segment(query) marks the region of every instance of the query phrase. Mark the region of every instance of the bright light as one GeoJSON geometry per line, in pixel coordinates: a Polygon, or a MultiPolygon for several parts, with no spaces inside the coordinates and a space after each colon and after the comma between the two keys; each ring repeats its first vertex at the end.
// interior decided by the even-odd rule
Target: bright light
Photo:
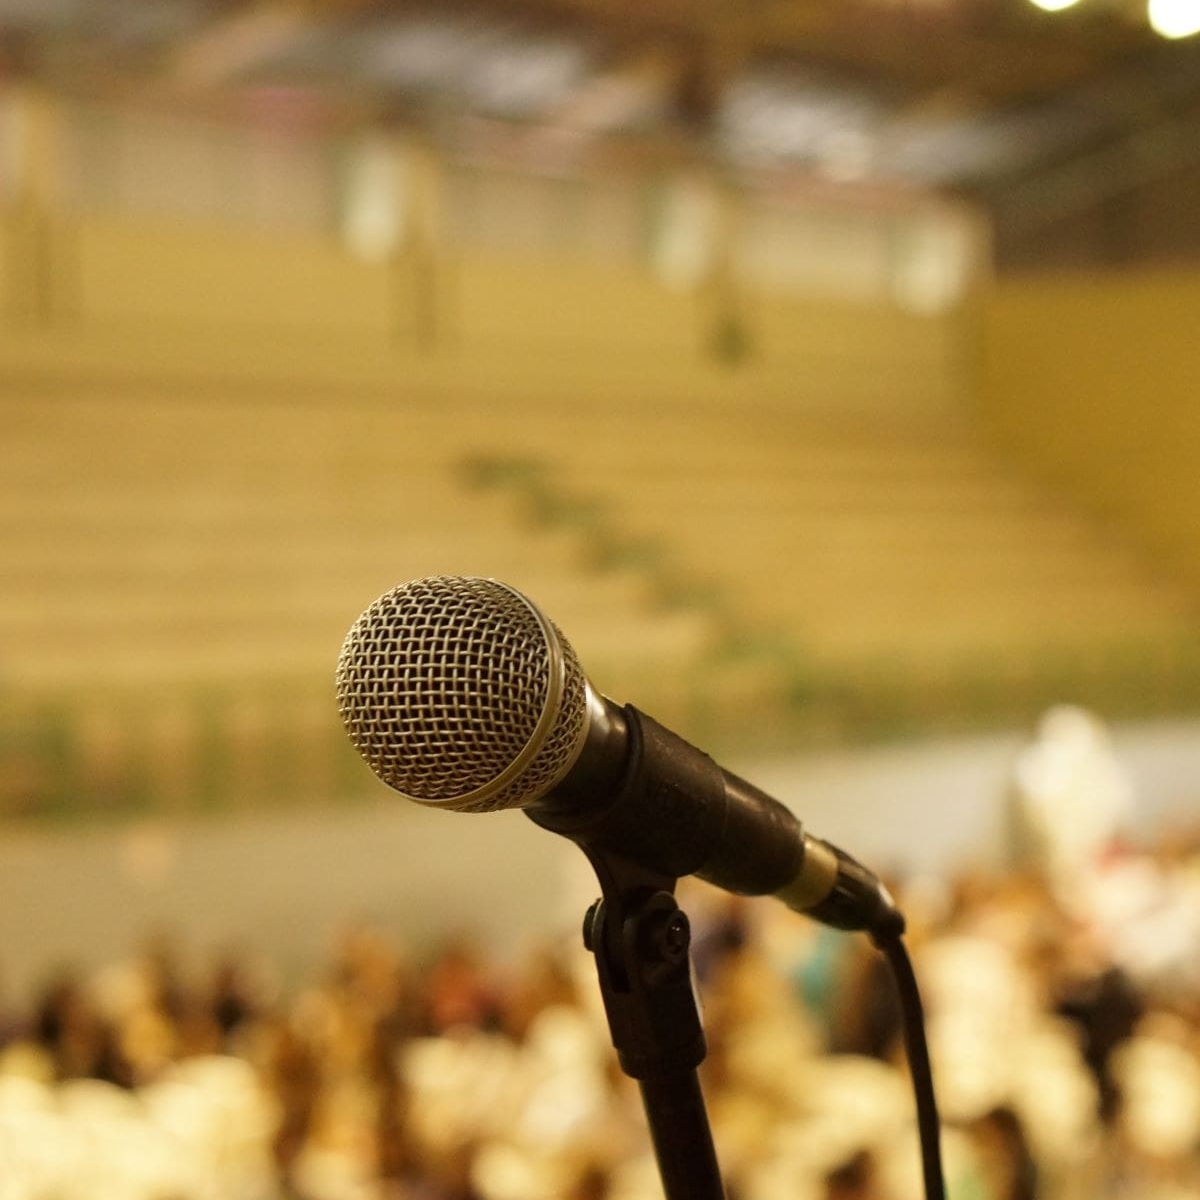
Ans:
{"type": "Polygon", "coordinates": [[[1151,26],[1156,32],[1165,37],[1175,39],[1187,37],[1200,32],[1200,0],[1149,0],[1148,15],[1151,26]]]}
{"type": "Polygon", "coordinates": [[[1038,7],[1047,11],[1060,11],[1069,8],[1079,1],[1077,0],[1030,0],[1038,7]]]}

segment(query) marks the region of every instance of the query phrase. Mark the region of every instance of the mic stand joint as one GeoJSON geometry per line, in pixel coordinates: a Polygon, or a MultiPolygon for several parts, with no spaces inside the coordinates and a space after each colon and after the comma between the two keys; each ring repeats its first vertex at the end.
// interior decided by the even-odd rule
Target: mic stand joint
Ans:
{"type": "Polygon", "coordinates": [[[601,883],[602,898],[590,907],[584,923],[584,943],[596,960],[601,993],[613,1043],[622,1071],[638,1080],[666,1200],[723,1200],[724,1194],[710,1127],[696,1072],[707,1051],[692,975],[689,922],[672,894],[677,880],[601,850],[582,845],[601,883]]]}

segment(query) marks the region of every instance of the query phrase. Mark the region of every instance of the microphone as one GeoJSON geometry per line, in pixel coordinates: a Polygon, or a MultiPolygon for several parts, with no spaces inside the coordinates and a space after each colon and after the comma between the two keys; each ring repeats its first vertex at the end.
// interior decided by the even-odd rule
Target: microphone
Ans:
{"type": "Polygon", "coordinates": [[[517,807],[542,828],[676,878],[693,874],[723,889],[743,895],[774,895],[791,908],[839,929],[868,931],[876,940],[900,937],[905,923],[887,890],[876,876],[839,848],[805,833],[795,815],[779,801],[716,764],[709,756],[631,705],[619,706],[590,685],[569,643],[550,619],[519,590],[491,578],[436,576],[401,584],[373,602],[350,628],[341,650],[336,677],[339,710],[350,739],[377,777],[402,795],[422,805],[475,813],[517,807]]]}

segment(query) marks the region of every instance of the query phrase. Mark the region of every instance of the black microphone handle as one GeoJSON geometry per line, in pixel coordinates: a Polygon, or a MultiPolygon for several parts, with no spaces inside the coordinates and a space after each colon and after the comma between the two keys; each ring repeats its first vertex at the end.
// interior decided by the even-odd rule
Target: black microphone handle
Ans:
{"type": "Polygon", "coordinates": [[[523,809],[537,825],[584,845],[612,853],[675,878],[693,874],[729,892],[745,895],[775,895],[795,910],[841,929],[897,934],[904,924],[889,894],[874,875],[841,850],[804,833],[799,819],[782,803],[716,763],[712,758],[632,705],[620,706],[590,691],[591,721],[579,758],[549,793],[523,809]]]}
{"type": "Polygon", "coordinates": [[[747,895],[771,894],[787,886],[800,871],[804,857],[804,840],[800,822],[783,804],[723,769],[703,752],[631,705],[621,708],[600,696],[604,719],[592,721],[593,735],[559,786],[524,810],[536,824],[572,840],[621,855],[641,865],[678,877],[694,874],[728,891],[747,895]]]}

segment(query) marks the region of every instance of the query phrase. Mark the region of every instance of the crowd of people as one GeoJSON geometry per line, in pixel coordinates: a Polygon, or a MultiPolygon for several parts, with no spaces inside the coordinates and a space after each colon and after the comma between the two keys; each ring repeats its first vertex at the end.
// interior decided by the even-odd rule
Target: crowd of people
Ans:
{"type": "MultiPolygon", "coordinates": [[[[619,1072],[601,1006],[594,962],[577,937],[542,944],[518,961],[494,959],[465,937],[423,955],[375,929],[347,929],[318,973],[286,985],[261,961],[235,954],[198,967],[179,945],[160,939],[131,961],[50,979],[34,1003],[0,1012],[0,1200],[651,1200],[662,1195],[637,1086],[619,1072]]],[[[914,878],[895,882],[921,987],[940,1110],[949,1200],[1183,1200],[1200,1195],[1200,835],[1165,837],[1150,850],[1122,844],[1117,821],[1084,819],[1067,794],[1083,778],[1091,802],[1104,791],[1095,770],[1078,773],[1080,754],[1095,766],[1094,730],[1066,717],[1016,772],[1025,849],[1005,871],[966,870],[953,882],[914,878]]],[[[770,901],[734,898],[687,879],[678,890],[693,927],[691,953],[709,1050],[700,1074],[729,1200],[921,1200],[919,1161],[895,993],[884,961],[865,938],[823,928],[770,901]]]]}
{"type": "MultiPolygon", "coordinates": [[[[249,959],[223,958],[197,975],[166,942],[89,977],[66,973],[48,983],[31,1011],[5,1013],[0,1034],[0,1195],[7,1200],[284,1200],[648,1200],[660,1192],[637,1089],[615,1066],[590,956],[574,942],[546,945],[518,965],[495,963],[464,939],[419,962],[392,939],[362,927],[346,933],[318,979],[287,989],[249,959]]],[[[913,883],[904,892],[945,1130],[944,1151],[950,1200],[1071,1200],[1104,1196],[1164,1200],[1200,1195],[1200,940],[1185,954],[1149,953],[1151,940],[1178,942],[1176,925],[1195,922],[1200,903],[1200,845],[1180,839],[1151,854],[1116,854],[1106,868],[1110,891],[1138,894],[1137,911],[1100,923],[1070,909],[1038,873],[970,874],[948,889],[913,883]]],[[[730,1200],[915,1200],[920,1196],[917,1154],[893,991],[869,942],[818,927],[769,902],[738,900],[685,883],[680,895],[694,922],[693,952],[709,1050],[701,1075],[730,1200]]]]}

